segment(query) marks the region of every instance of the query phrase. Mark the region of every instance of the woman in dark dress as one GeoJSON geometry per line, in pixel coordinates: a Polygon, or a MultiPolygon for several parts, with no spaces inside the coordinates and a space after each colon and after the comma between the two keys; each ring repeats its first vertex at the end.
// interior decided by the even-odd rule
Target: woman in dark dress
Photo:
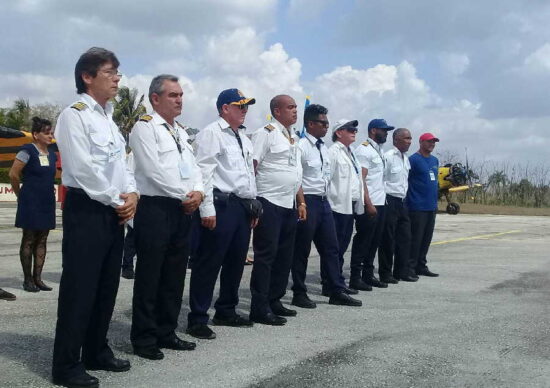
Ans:
{"type": "Polygon", "coordinates": [[[46,244],[49,231],[55,228],[55,196],[54,181],[56,170],[56,156],[54,152],[47,150],[53,139],[52,125],[50,121],[34,116],[32,128],[33,143],[22,146],[15,159],[9,174],[12,187],[18,198],[18,203],[15,226],[23,229],[20,251],[20,257],[24,275],[23,289],[30,292],[51,291],[52,288],[43,283],[41,277],[46,255],[46,244]],[[23,184],[20,188],[21,179],[23,184]]]}

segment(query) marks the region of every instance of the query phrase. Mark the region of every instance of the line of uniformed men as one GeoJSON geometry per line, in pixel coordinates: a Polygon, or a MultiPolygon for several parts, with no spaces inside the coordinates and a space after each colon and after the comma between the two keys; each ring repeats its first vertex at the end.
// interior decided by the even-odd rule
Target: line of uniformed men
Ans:
{"type": "Polygon", "coordinates": [[[140,118],[132,130],[129,143],[133,153],[134,169],[129,169],[124,158],[126,144],[113,120],[110,99],[116,96],[120,78],[118,58],[111,51],[93,47],[80,57],[74,70],[79,99],[60,114],[55,134],[64,163],[62,180],[68,190],[63,217],[62,271],[52,373],[54,382],[61,385],[91,387],[98,385],[98,380],[85,371],[99,369],[120,372],[130,369],[130,362],[114,357],[106,337],[118,289],[123,240],[123,225],[133,218],[137,256],[132,311],[131,341],[135,355],[156,361],[164,357],[161,349],[192,350],[196,344],[180,339],[176,333],[191,242],[189,237],[193,214],[198,208],[201,226],[191,276],[187,333],[198,338],[214,339],[215,334],[208,325],[215,284],[219,276],[220,287],[212,321],[215,325],[250,327],[254,322],[271,325],[285,325],[286,318],[297,314],[281,304],[292,271],[293,306],[314,309],[315,303],[308,298],[306,283],[307,263],[313,241],[320,256],[323,294],[329,296],[329,304],[360,306],[362,302],[349,296],[358,292],[358,278],[373,283],[374,276],[358,248],[352,261],[350,287],[345,284],[342,270],[344,253],[351,238],[354,216],[358,226],[366,208],[369,223],[378,204],[365,184],[366,168],[361,158],[349,149],[357,131],[357,121],[341,120],[333,128],[333,144],[329,150],[322,140],[329,126],[326,107],[311,104],[304,112],[305,137],[298,139],[291,129],[297,119],[297,103],[288,95],[278,95],[271,100],[270,107],[274,120],[247,137],[243,125],[249,106],[256,102],[236,89],[226,89],[219,94],[216,104],[219,117],[196,135],[195,150],[190,146],[185,128],[174,119],[181,114],[183,92],[176,76],[160,75],[152,80],[148,95],[154,112],[140,118]],[[252,298],[249,318],[237,314],[238,292],[251,233],[254,228],[253,245],[255,257],[250,286],[252,298]]]}

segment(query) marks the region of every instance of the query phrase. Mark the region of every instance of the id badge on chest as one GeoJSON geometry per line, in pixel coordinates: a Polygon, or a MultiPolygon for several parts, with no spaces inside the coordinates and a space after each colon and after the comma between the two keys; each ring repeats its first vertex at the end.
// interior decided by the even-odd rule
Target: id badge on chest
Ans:
{"type": "Polygon", "coordinates": [[[435,181],[436,180],[434,172],[431,169],[429,172],[430,179],[431,181],[435,181]]]}
{"type": "Polygon", "coordinates": [[[191,164],[190,164],[188,159],[182,155],[179,162],[178,166],[180,174],[181,179],[189,179],[191,176],[191,164]]]}
{"type": "Polygon", "coordinates": [[[39,155],[39,158],[40,166],[44,167],[48,167],[50,164],[49,165],[49,160],[47,155],[39,155]]]}
{"type": "Polygon", "coordinates": [[[120,148],[116,148],[113,145],[109,152],[108,158],[108,162],[110,163],[118,160],[121,159],[122,155],[122,149],[120,148]]]}
{"type": "Polygon", "coordinates": [[[289,150],[289,158],[288,163],[289,161],[289,166],[296,166],[297,160],[297,151],[296,146],[293,145],[289,150]]]}

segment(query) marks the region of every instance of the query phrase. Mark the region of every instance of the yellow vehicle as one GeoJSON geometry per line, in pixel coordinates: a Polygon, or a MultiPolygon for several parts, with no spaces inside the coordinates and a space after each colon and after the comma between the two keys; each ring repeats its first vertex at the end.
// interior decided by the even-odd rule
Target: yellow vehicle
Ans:
{"type": "Polygon", "coordinates": [[[460,205],[456,202],[451,202],[451,197],[452,193],[463,192],[476,187],[481,187],[481,184],[473,184],[468,185],[469,175],[468,177],[469,171],[460,163],[453,164],[447,164],[439,168],[438,174],[439,192],[439,198],[445,196],[447,203],[446,212],[453,215],[460,213],[460,205]]]}
{"type": "Polygon", "coordinates": [[[22,145],[32,142],[33,138],[30,132],[26,132],[4,127],[0,127],[0,167],[11,167],[16,154],[19,150],[22,145]]]}

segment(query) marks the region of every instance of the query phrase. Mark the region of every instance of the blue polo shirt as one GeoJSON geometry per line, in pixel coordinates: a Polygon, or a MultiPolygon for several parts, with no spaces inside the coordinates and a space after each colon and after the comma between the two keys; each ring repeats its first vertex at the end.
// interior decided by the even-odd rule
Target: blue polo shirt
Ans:
{"type": "Polygon", "coordinates": [[[408,158],[411,166],[408,179],[408,190],[406,200],[409,210],[414,211],[433,211],[437,210],[438,192],[438,172],[439,162],[437,158],[431,155],[426,158],[417,152],[408,158]]]}

